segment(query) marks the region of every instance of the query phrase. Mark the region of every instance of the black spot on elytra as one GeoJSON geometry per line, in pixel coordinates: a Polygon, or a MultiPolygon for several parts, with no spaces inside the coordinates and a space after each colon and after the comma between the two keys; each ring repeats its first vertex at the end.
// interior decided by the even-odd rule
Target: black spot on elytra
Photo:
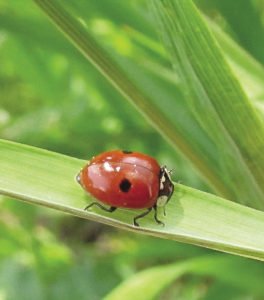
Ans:
{"type": "Polygon", "coordinates": [[[134,152],[127,150],[126,150],[121,151],[125,154],[130,154],[134,152]]]}
{"type": "Polygon", "coordinates": [[[119,187],[122,192],[126,193],[130,190],[131,186],[131,182],[127,179],[126,178],[124,179],[120,182],[119,187]]]}

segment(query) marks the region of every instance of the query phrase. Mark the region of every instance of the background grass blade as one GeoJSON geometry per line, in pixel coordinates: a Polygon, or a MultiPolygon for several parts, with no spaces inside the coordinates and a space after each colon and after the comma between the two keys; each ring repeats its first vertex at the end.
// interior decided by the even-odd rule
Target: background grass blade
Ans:
{"type": "Polygon", "coordinates": [[[232,39],[218,26],[213,22],[208,19],[206,19],[210,28],[213,32],[215,37],[223,50],[226,58],[230,65],[233,71],[247,95],[250,100],[258,107],[259,102],[264,100],[264,70],[262,65],[251,56],[232,39]]]}
{"type": "Polygon", "coordinates": [[[143,299],[141,300],[156,299],[163,290],[182,276],[193,274],[208,276],[213,279],[219,279],[220,281],[228,283],[240,289],[244,292],[255,291],[261,295],[264,291],[263,285],[261,279],[264,275],[264,271],[262,265],[255,262],[240,258],[236,258],[226,255],[208,255],[205,257],[194,258],[168,265],[155,267],[147,269],[127,279],[109,294],[106,298],[106,300],[124,299],[143,299]],[[241,268],[246,268],[248,272],[241,274],[241,273],[241,268]],[[254,277],[258,274],[257,278],[254,277]]]}
{"type": "Polygon", "coordinates": [[[217,44],[208,29],[204,21],[192,2],[188,0],[184,1],[168,0],[163,1],[153,0],[153,7],[161,28],[161,33],[164,39],[166,46],[170,52],[173,64],[181,76],[185,86],[186,100],[203,128],[209,133],[212,140],[222,153],[220,167],[223,175],[228,179],[227,185],[236,195],[237,199],[243,199],[245,194],[248,199],[248,205],[263,209],[264,173],[264,157],[263,146],[264,126],[263,122],[251,103],[247,98],[228,66],[217,44]],[[241,191],[241,185],[247,188],[241,191]]]}
{"type": "Polygon", "coordinates": [[[234,203],[178,184],[172,199],[168,206],[166,217],[160,216],[166,224],[165,228],[156,225],[152,215],[141,221],[142,228],[136,228],[131,225],[135,211],[129,210],[119,210],[113,214],[91,211],[87,212],[83,210],[90,197],[86,195],[76,182],[75,177],[80,168],[84,165],[84,161],[47,151],[23,145],[1,140],[0,145],[0,194],[11,196],[27,202],[42,205],[72,214],[82,218],[85,218],[126,229],[132,230],[159,237],[185,242],[256,259],[264,260],[264,213],[234,203]]]}
{"type": "Polygon", "coordinates": [[[239,19],[236,18],[236,7],[235,3],[227,0],[215,0],[217,1],[212,1],[214,9],[218,9],[221,14],[225,19],[228,23],[231,29],[245,49],[250,53],[263,64],[264,62],[264,55],[263,51],[264,39],[263,40],[264,33],[264,29],[261,20],[261,12],[253,1],[243,0],[239,1],[240,15],[239,19]]]}

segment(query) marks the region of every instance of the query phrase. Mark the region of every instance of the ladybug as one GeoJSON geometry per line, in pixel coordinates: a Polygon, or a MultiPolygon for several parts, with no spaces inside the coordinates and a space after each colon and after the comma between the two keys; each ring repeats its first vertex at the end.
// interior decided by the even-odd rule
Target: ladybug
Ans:
{"type": "Polygon", "coordinates": [[[102,153],[96,156],[87,164],[83,168],[76,177],[77,181],[88,193],[101,202],[93,202],[85,207],[85,211],[95,205],[106,211],[113,212],[118,208],[139,209],[148,209],[134,218],[134,226],[139,226],[137,220],[147,215],[154,208],[154,218],[158,224],[165,224],[157,218],[157,207],[163,206],[165,216],[165,206],[171,198],[174,190],[174,186],[170,177],[170,173],[165,166],[161,167],[155,159],[151,157],[141,153],[129,151],[115,150],[102,153]],[[111,207],[104,207],[101,203],[109,205],[111,207]]]}

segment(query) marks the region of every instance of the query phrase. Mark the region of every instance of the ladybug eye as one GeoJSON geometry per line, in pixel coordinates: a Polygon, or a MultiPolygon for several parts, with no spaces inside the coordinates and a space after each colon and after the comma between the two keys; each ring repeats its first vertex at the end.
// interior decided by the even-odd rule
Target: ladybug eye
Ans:
{"type": "Polygon", "coordinates": [[[126,193],[130,190],[131,184],[131,183],[128,179],[124,178],[126,179],[123,179],[119,185],[121,191],[126,193]]]}
{"type": "Polygon", "coordinates": [[[125,154],[130,154],[134,152],[127,150],[126,150],[121,151],[125,154]]]}

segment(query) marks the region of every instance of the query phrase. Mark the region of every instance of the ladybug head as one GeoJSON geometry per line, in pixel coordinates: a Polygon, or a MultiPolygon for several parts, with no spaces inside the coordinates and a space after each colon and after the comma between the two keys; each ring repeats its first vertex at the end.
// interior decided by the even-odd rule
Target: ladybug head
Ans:
{"type": "Polygon", "coordinates": [[[172,182],[170,175],[172,171],[167,170],[166,166],[162,166],[160,170],[160,186],[159,193],[157,201],[157,206],[164,206],[167,204],[171,197],[173,193],[174,189],[174,185],[172,182]]]}

